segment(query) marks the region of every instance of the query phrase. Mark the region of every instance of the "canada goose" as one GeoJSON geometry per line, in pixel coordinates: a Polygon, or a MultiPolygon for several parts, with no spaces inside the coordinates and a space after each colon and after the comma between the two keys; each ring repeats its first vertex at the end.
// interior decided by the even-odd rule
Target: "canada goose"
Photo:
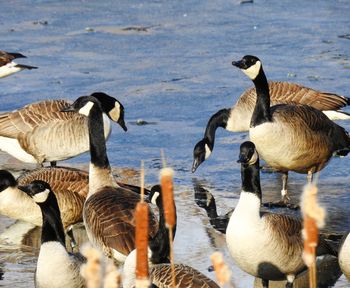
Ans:
{"type": "MultiPolygon", "coordinates": [[[[192,167],[193,174],[202,162],[203,163],[213,152],[215,140],[215,134],[218,127],[221,127],[228,131],[235,132],[245,132],[249,131],[249,127],[256,100],[256,89],[253,87],[244,92],[233,107],[220,110],[211,116],[207,124],[203,139],[196,144],[193,151],[194,159],[192,167]]],[[[311,106],[321,111],[332,120],[350,120],[350,115],[340,109],[350,104],[350,98],[335,94],[322,92],[290,82],[280,82],[268,81],[271,100],[271,106],[279,104],[303,104],[311,106]]]]}
{"type": "MultiPolygon", "coordinates": [[[[169,259],[170,247],[168,231],[166,227],[162,202],[161,191],[158,187],[153,187],[149,196],[149,198],[153,204],[157,205],[159,210],[159,228],[157,234],[149,239],[149,248],[150,262],[149,273],[151,282],[153,287],[172,288],[172,284],[171,267],[169,263],[169,259]]],[[[191,287],[197,287],[218,288],[219,286],[213,281],[197,270],[185,264],[175,264],[175,275],[176,287],[184,288],[191,287]]],[[[123,287],[128,288],[135,287],[136,250],[133,250],[128,256],[125,261],[123,271],[123,287]]]]}
{"type": "MultiPolygon", "coordinates": [[[[114,181],[106,151],[106,145],[103,133],[103,122],[101,106],[99,102],[95,97],[89,96],[81,96],[70,106],[61,111],[70,112],[75,111],[83,115],[87,116],[90,142],[90,152],[91,158],[89,174],[89,192],[83,208],[83,217],[88,237],[91,243],[98,247],[104,252],[106,256],[115,258],[118,262],[124,262],[126,257],[135,247],[135,231],[134,210],[139,200],[139,195],[137,195],[130,190],[121,187],[114,181]]],[[[153,213],[150,211],[150,236],[154,235],[157,230],[158,224],[153,213]]]]}
{"type": "Polygon", "coordinates": [[[347,233],[344,237],[341,244],[339,251],[338,260],[339,260],[339,264],[343,273],[350,282],[350,233],[347,233]]]}
{"type": "Polygon", "coordinates": [[[37,263],[37,267],[35,273],[35,287],[42,288],[68,287],[75,288],[85,287],[85,282],[80,273],[80,266],[87,260],[80,254],[72,254],[67,252],[65,245],[65,235],[60,215],[59,207],[55,195],[52,191],[49,184],[40,180],[34,180],[31,184],[24,186],[19,186],[19,188],[30,196],[40,208],[42,215],[43,224],[42,228],[41,245],[37,263]]]}
{"type": "MultiPolygon", "coordinates": [[[[287,283],[286,287],[293,287],[293,282],[296,276],[306,268],[302,258],[303,245],[303,241],[301,233],[302,228],[302,224],[300,220],[290,216],[265,212],[261,213],[260,209],[262,196],[260,184],[259,165],[259,156],[252,142],[247,141],[240,145],[239,161],[241,165],[242,191],[237,205],[230,218],[226,233],[226,240],[229,252],[239,267],[246,272],[256,277],[263,279],[264,287],[268,287],[268,280],[282,280],[287,279],[287,283]]],[[[318,256],[327,254],[336,255],[334,251],[323,238],[320,238],[319,244],[316,252],[318,256]]]]}
{"type": "Polygon", "coordinates": [[[292,171],[300,173],[307,173],[309,181],[311,180],[313,173],[317,172],[324,168],[334,153],[343,156],[348,154],[350,150],[350,138],[345,129],[333,122],[320,111],[312,107],[305,105],[290,105],[286,104],[276,105],[270,108],[269,86],[260,60],[254,56],[247,55],[237,62],[233,61],[232,64],[242,70],[254,83],[257,93],[257,99],[253,114],[251,119],[249,133],[250,139],[255,145],[262,159],[264,159],[268,165],[283,173],[283,180],[282,194],[284,203],[288,201],[287,186],[288,171],[292,171]]]}
{"type": "Polygon", "coordinates": [[[18,53],[12,53],[4,51],[0,51],[0,78],[2,78],[10,75],[23,70],[26,69],[30,70],[33,69],[37,69],[37,67],[15,63],[13,60],[17,58],[25,58],[27,57],[22,54],[18,53]]]}
{"type": "MultiPolygon", "coordinates": [[[[57,199],[64,228],[66,231],[73,224],[83,221],[82,213],[83,207],[88,191],[88,185],[89,177],[88,172],[82,170],[66,167],[41,167],[25,173],[20,176],[16,180],[12,174],[5,170],[0,170],[0,214],[4,215],[11,218],[28,222],[38,226],[42,226],[42,219],[40,209],[27,194],[18,189],[18,185],[27,185],[36,180],[41,180],[47,182],[50,186],[57,199]]],[[[123,183],[117,181],[118,185],[122,186],[139,194],[139,187],[123,183]]],[[[145,194],[151,192],[145,188],[145,194]]]]}
{"type": "MultiPolygon", "coordinates": [[[[51,162],[51,165],[55,165],[57,161],[64,160],[88,151],[89,147],[87,124],[87,119],[83,116],[76,113],[61,113],[62,109],[72,104],[64,100],[47,100],[38,103],[30,104],[18,110],[2,113],[0,115],[0,150],[4,151],[24,162],[41,164],[44,162],[51,162]]],[[[123,115],[124,109],[118,100],[102,92],[90,94],[99,99],[103,108],[104,116],[104,137],[108,138],[111,131],[110,119],[116,122],[126,131],[123,115]]]]}

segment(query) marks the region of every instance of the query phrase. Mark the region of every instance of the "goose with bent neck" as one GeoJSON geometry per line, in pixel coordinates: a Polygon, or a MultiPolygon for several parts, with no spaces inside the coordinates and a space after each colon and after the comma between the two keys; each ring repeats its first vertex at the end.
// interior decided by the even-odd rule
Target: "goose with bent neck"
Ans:
{"type": "Polygon", "coordinates": [[[305,105],[293,105],[283,104],[270,107],[270,99],[268,83],[260,60],[254,56],[247,55],[237,62],[233,61],[232,64],[242,70],[253,82],[255,86],[257,97],[255,108],[251,119],[249,132],[250,140],[255,143],[258,152],[268,165],[277,170],[283,172],[283,185],[281,193],[283,197],[283,202],[288,202],[289,198],[287,192],[287,181],[288,171],[292,171],[307,174],[310,182],[314,173],[320,171],[325,167],[333,154],[344,156],[348,154],[350,150],[350,138],[346,130],[332,121],[320,111],[312,107],[305,105]]]}
{"type": "MultiPolygon", "coordinates": [[[[103,251],[106,256],[115,258],[118,262],[124,262],[126,257],[135,247],[135,208],[139,200],[139,195],[129,189],[121,187],[116,183],[113,177],[107,154],[105,141],[103,135],[102,109],[99,102],[96,98],[89,96],[82,96],[75,101],[71,106],[63,110],[64,112],[75,111],[88,117],[89,138],[91,159],[89,171],[89,192],[83,208],[83,218],[89,240],[103,251]]],[[[152,236],[156,233],[158,226],[157,220],[152,212],[150,212],[150,235],[152,236]]],[[[124,118],[124,113],[121,105],[121,110],[120,117],[124,118]]]]}
{"type": "MultiPolygon", "coordinates": [[[[194,159],[191,172],[195,172],[199,165],[209,158],[214,149],[215,135],[217,128],[221,127],[226,130],[232,132],[248,132],[257,97],[255,87],[248,89],[241,95],[236,103],[230,108],[222,109],[212,115],[207,124],[203,139],[198,142],[194,147],[193,156],[194,159]]],[[[350,104],[350,98],[332,93],[322,92],[290,82],[283,82],[269,81],[268,83],[271,100],[271,105],[284,104],[302,104],[311,106],[321,111],[331,120],[350,120],[350,114],[340,109],[350,104]]]]}

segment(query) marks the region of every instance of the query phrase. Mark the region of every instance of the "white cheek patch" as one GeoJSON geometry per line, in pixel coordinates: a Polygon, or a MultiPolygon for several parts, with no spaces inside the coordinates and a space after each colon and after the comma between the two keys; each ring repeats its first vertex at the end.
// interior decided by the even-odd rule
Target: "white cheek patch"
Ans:
{"type": "Polygon", "coordinates": [[[115,107],[108,113],[112,120],[116,122],[118,121],[120,117],[120,113],[121,107],[119,103],[117,102],[115,102],[115,107]]]}
{"type": "Polygon", "coordinates": [[[208,159],[212,152],[211,151],[211,150],[207,144],[205,144],[205,159],[208,159]]]}
{"type": "Polygon", "coordinates": [[[50,192],[50,190],[48,189],[46,189],[42,192],[38,193],[33,196],[33,200],[37,203],[42,203],[46,201],[50,192]]]}
{"type": "Polygon", "coordinates": [[[160,192],[155,192],[152,197],[151,199],[151,203],[155,205],[157,204],[156,201],[160,194],[158,193],[160,192]]]}
{"type": "Polygon", "coordinates": [[[255,150],[254,149],[254,153],[251,158],[249,162],[247,163],[250,165],[255,164],[257,161],[259,156],[258,155],[257,151],[255,150]]]}
{"type": "Polygon", "coordinates": [[[258,60],[255,64],[247,69],[242,69],[243,72],[252,80],[254,80],[256,78],[260,71],[261,66],[261,62],[259,61],[258,60]]]}
{"type": "Polygon", "coordinates": [[[90,111],[94,104],[93,102],[89,101],[83,106],[83,107],[79,109],[78,113],[83,114],[81,115],[89,116],[90,111]]]}

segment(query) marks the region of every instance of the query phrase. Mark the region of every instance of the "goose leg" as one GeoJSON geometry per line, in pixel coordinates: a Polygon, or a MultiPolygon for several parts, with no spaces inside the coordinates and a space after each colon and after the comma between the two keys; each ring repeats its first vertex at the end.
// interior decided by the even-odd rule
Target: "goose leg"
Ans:
{"type": "Polygon", "coordinates": [[[282,201],[287,204],[290,200],[290,196],[289,198],[287,190],[288,174],[288,170],[287,172],[282,172],[282,189],[281,191],[282,201]]]}
{"type": "Polygon", "coordinates": [[[262,280],[262,287],[264,288],[268,288],[269,286],[269,280],[263,279],[262,280]]]}
{"type": "Polygon", "coordinates": [[[285,172],[281,172],[282,174],[282,185],[281,196],[282,196],[280,201],[274,202],[264,203],[263,206],[270,208],[280,208],[285,207],[294,210],[300,209],[298,205],[289,203],[290,199],[290,198],[287,191],[288,171],[285,172]]]}
{"type": "Polygon", "coordinates": [[[312,171],[308,171],[307,180],[310,185],[313,179],[313,175],[312,171]]]}
{"type": "Polygon", "coordinates": [[[70,225],[67,230],[66,233],[69,236],[70,240],[70,244],[73,251],[73,248],[77,245],[74,237],[73,230],[73,225],[70,225]]]}

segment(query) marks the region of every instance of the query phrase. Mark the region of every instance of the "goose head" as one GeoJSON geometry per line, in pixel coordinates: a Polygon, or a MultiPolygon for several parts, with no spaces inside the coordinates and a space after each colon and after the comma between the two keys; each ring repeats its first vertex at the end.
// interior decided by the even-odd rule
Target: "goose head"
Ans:
{"type": "Polygon", "coordinates": [[[23,186],[18,186],[18,188],[24,192],[32,198],[39,206],[44,203],[48,202],[53,197],[55,197],[52,191],[51,190],[50,186],[47,182],[39,180],[34,180],[34,181],[27,185],[23,186]]]}
{"type": "Polygon", "coordinates": [[[212,150],[209,145],[209,141],[205,138],[204,138],[196,144],[194,148],[193,155],[194,160],[192,166],[192,173],[194,173],[201,163],[202,163],[211,155],[212,151],[212,150]]]}
{"type": "Polygon", "coordinates": [[[102,92],[95,92],[90,95],[91,96],[92,96],[99,100],[103,111],[105,111],[107,115],[111,120],[116,122],[121,126],[124,131],[127,131],[127,128],[124,122],[124,107],[117,99],[102,92]]]}
{"type": "Polygon", "coordinates": [[[13,175],[11,173],[6,170],[0,170],[0,193],[10,187],[13,188],[14,188],[17,186],[17,182],[13,175]]]}
{"type": "Polygon", "coordinates": [[[93,106],[97,107],[101,111],[106,111],[109,118],[116,122],[121,126],[124,131],[127,131],[127,128],[125,124],[124,117],[124,108],[122,104],[118,100],[103,93],[97,92],[97,94],[92,93],[99,96],[97,98],[93,96],[82,96],[75,100],[73,104],[61,110],[63,112],[76,112],[85,116],[88,117],[93,106]],[[97,99],[99,98],[103,98],[103,104],[97,99]],[[111,104],[113,100],[115,102],[111,104]]]}
{"type": "Polygon", "coordinates": [[[260,60],[260,59],[255,56],[249,55],[245,55],[241,60],[232,62],[232,65],[237,67],[244,73],[252,80],[255,80],[259,74],[262,68],[262,64],[260,60]]]}
{"type": "Polygon", "coordinates": [[[239,160],[238,158],[237,162],[243,164],[241,165],[245,165],[249,166],[254,164],[258,161],[259,157],[255,147],[254,143],[250,141],[245,141],[247,142],[242,143],[240,147],[239,160]]]}

